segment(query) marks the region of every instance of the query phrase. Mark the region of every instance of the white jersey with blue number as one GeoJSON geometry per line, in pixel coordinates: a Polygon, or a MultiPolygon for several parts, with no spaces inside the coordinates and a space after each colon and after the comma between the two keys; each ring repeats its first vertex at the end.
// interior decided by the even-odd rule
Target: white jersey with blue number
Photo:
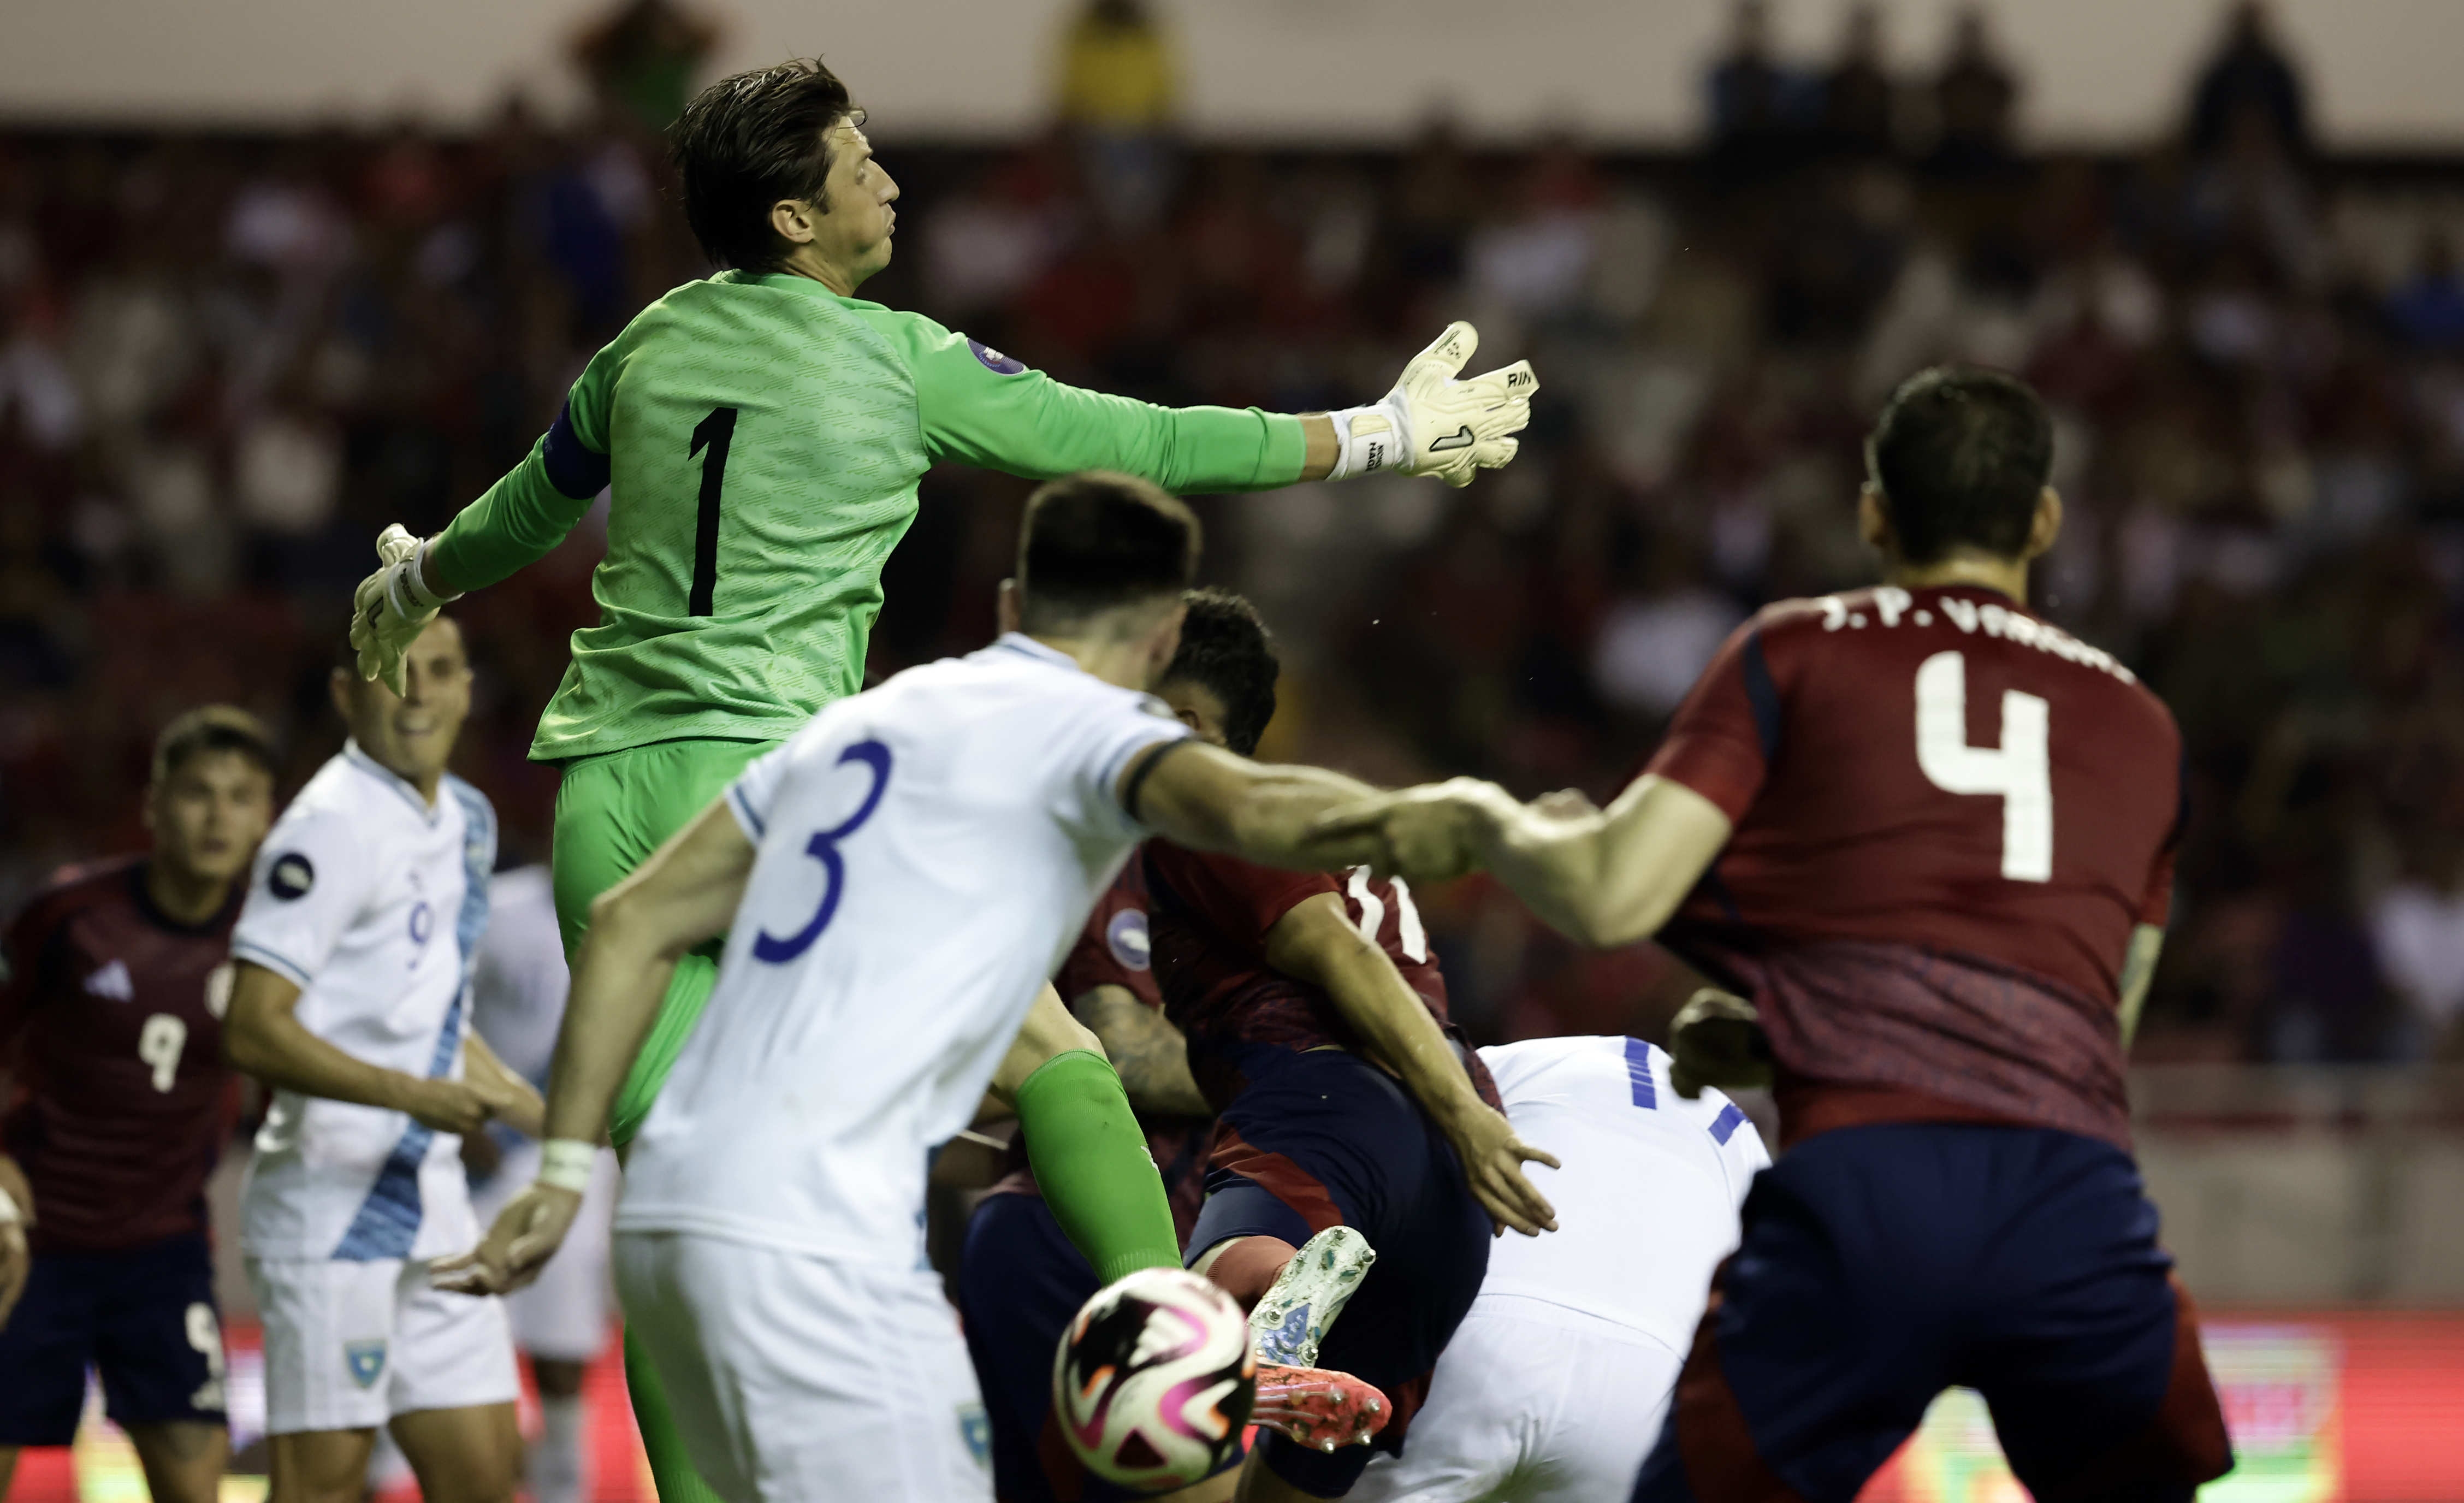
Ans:
{"type": "Polygon", "coordinates": [[[1757,1132],[1741,1109],[1713,1089],[1687,1102],[1668,1083],[1669,1055],[1643,1041],[1622,1037],[1571,1037],[1534,1040],[1480,1050],[1518,1135],[1560,1159],[1563,1168],[1527,1165],[1531,1181],[1553,1205],[1561,1230],[1533,1239],[1509,1235],[1494,1244],[1482,1294],[1514,1294],[1569,1307],[1648,1334],[1680,1353],[1689,1350],[1715,1266],[1739,1244],[1739,1210],[1753,1176],[1771,1162],[1757,1132]]]}
{"type": "MultiPolygon", "coordinates": [[[[287,807],[260,848],[233,940],[233,957],[277,972],[301,987],[296,1017],[309,1032],[358,1059],[404,1073],[459,1079],[470,969],[487,918],[489,876],[495,857],[495,820],[488,801],[467,783],[446,776],[432,807],[412,786],[351,744],[323,766],[287,807]]],[[[243,1197],[242,1246],[259,1259],[325,1258],[354,1261],[433,1257],[468,1248],[476,1238],[455,1136],[436,1133],[399,1112],[277,1090],[256,1140],[243,1197]]]]}
{"type": "Polygon", "coordinates": [[[791,740],[751,764],[724,798],[758,852],[709,1003],[630,1149],[617,1228],[686,1231],[826,1257],[911,1269],[919,1261],[928,1152],[964,1128],[1038,991],[1065,957],[1096,901],[1145,832],[1119,806],[1117,782],[1138,751],[1187,733],[1155,699],[1095,679],[1060,652],[1015,633],[972,655],[917,668],[824,710],[791,740]]]}

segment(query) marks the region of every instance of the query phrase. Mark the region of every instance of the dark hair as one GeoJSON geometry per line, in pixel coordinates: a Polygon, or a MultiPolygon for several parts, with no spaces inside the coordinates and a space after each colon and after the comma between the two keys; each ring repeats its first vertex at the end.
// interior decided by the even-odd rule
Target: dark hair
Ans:
{"type": "Polygon", "coordinates": [[[1182,598],[1186,608],[1177,652],[1162,674],[1162,682],[1184,680],[1208,690],[1221,702],[1225,713],[1223,731],[1229,749],[1243,756],[1252,755],[1274,713],[1279,664],[1269,633],[1255,608],[1243,597],[1226,589],[1210,587],[1187,591],[1182,598]]]}
{"type": "Polygon", "coordinates": [[[2026,547],[2040,493],[2050,478],[2053,453],[2052,422],[2041,401],[2028,385],[2005,373],[1973,367],[1934,367],[1909,378],[1894,391],[1867,440],[1868,476],[1884,500],[1903,557],[1911,564],[1933,564],[1959,546],[1974,547],[1999,558],[2017,558],[2026,547]]]}
{"type": "Polygon", "coordinates": [[[1146,600],[1176,597],[1188,587],[1195,573],[1201,543],[1200,524],[1185,504],[1144,479],[1105,472],[1084,472],[1046,482],[1029,497],[1022,529],[1016,572],[1023,626],[1031,632],[1061,632],[1096,613],[1146,600]]]}
{"type": "Polygon", "coordinates": [[[272,779],[278,779],[280,759],[271,732],[254,715],[227,704],[209,704],[182,714],[165,726],[156,740],[151,764],[151,780],[157,787],[168,782],[193,756],[212,752],[234,752],[253,762],[272,779]]]}
{"type": "Polygon", "coordinates": [[[685,217],[705,254],[714,264],[752,271],[771,271],[782,260],[782,243],[770,226],[770,209],[781,199],[802,199],[826,214],[825,186],[831,160],[826,132],[843,122],[861,122],[864,113],[853,106],[844,84],[818,59],[797,59],[720,79],[693,97],[671,130],[671,155],[680,175],[685,217]]]}

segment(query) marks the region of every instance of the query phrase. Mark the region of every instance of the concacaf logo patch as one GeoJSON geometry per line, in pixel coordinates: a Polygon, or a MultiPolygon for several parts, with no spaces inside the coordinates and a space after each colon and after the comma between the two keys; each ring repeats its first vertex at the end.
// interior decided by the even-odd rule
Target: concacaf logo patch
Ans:
{"type": "Polygon", "coordinates": [[[363,1389],[372,1388],[383,1373],[386,1362],[387,1343],[382,1338],[345,1342],[343,1348],[347,1369],[354,1382],[363,1389]]]}
{"type": "Polygon", "coordinates": [[[1135,909],[1123,909],[1112,917],[1106,926],[1107,944],[1114,960],[1126,969],[1145,972],[1151,968],[1152,953],[1149,920],[1145,913],[1135,909]]]}
{"type": "Polygon", "coordinates": [[[971,338],[966,342],[976,358],[987,368],[999,374],[1013,375],[1023,372],[1026,368],[1023,363],[971,338]]]}
{"type": "Polygon", "coordinates": [[[286,901],[296,899],[305,895],[312,889],[315,878],[314,865],[307,856],[295,851],[278,855],[268,869],[267,887],[274,896],[286,901]]]}

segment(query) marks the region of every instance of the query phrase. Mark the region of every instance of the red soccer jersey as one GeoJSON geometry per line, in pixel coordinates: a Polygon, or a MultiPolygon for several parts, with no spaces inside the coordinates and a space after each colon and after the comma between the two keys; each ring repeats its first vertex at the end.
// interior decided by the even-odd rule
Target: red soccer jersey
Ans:
{"type": "Polygon", "coordinates": [[[1661,938],[1673,948],[1754,996],[1774,1050],[1786,1139],[1857,1121],[1959,1118],[2052,1126],[2129,1146],[2118,1016],[2119,974],[2134,925],[2164,922],[2184,806],[2181,738],[2165,705],[2112,658],[1978,586],[1884,588],[1771,606],[1732,635],[1689,695],[1647,769],[1705,795],[1735,822],[1729,842],[1661,938]]]}
{"type": "MultiPolygon", "coordinates": [[[[1123,987],[1145,1006],[1160,1010],[1163,1005],[1152,965],[1148,901],[1142,864],[1134,855],[1098,901],[1081,934],[1053,979],[1055,989],[1070,1005],[1100,984],[1123,987]]],[[[1185,1243],[1194,1227],[1204,1194],[1207,1151],[1215,1119],[1139,1115],[1150,1151],[1163,1179],[1178,1236],[1185,1243]]],[[[994,1189],[1002,1193],[1040,1193],[1026,1160],[1023,1136],[1012,1140],[1004,1178],[994,1189]]]]}
{"type": "Polygon", "coordinates": [[[129,859],[65,873],[25,908],[7,935],[8,980],[0,989],[0,1057],[11,1066],[17,1097],[0,1116],[0,1140],[26,1172],[35,1200],[34,1246],[41,1250],[85,1251],[125,1249],[205,1228],[204,1187],[235,1120],[236,1078],[222,1058],[221,1019],[230,992],[229,939],[243,895],[238,883],[225,911],[202,927],[182,926],[161,914],[144,892],[143,860],[129,859]]]}
{"type": "Polygon", "coordinates": [[[1375,939],[1458,1047],[1482,1097],[1496,1105],[1495,1085],[1448,1020],[1444,982],[1406,884],[1372,878],[1364,867],[1342,877],[1276,870],[1220,854],[1199,854],[1155,838],[1143,847],[1151,902],[1155,963],[1168,1013],[1187,1036],[1196,1082],[1220,1112],[1243,1086],[1243,1054],[1260,1047],[1300,1051],[1331,1045],[1358,1050],[1362,1042],[1322,988],[1276,971],[1265,960],[1265,937],[1287,912],[1321,893],[1339,895],[1359,932],[1375,939]]]}

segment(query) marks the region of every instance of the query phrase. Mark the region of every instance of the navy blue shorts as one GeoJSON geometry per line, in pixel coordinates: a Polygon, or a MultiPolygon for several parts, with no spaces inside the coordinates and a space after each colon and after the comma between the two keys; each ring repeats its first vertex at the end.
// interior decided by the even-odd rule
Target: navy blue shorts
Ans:
{"type": "Polygon", "coordinates": [[[99,1370],[109,1416],[122,1426],[178,1421],[224,1425],[224,1362],[209,1246],[202,1235],[190,1234],[131,1249],[106,1252],[37,1252],[24,1291],[0,1337],[0,1447],[71,1445],[83,1406],[89,1366],[99,1370]]]}
{"type": "Polygon", "coordinates": [[[1911,1432],[1940,1390],[1957,1384],[1983,1394],[2012,1470],[2040,1503],[2189,1503],[2198,1484],[2229,1470],[2232,1454],[2189,1306],[2157,1240],[2158,1219],[2130,1159],[2112,1145],[2063,1132],[2007,1126],[1897,1124],[1833,1129],[1792,1148],[1755,1181],[1745,1206],[1742,1247],[1721,1269],[1662,1433],[1638,1479],[1635,1503],[1847,1503],[1911,1432]]]}
{"type": "MultiPolygon", "coordinates": [[[[1190,1263],[1218,1242],[1247,1235],[1271,1235],[1297,1246],[1330,1226],[1347,1225],[1360,1231],[1379,1255],[1320,1348],[1319,1366],[1351,1373],[1381,1388],[1395,1404],[1395,1416],[1374,1445],[1397,1452],[1438,1358],[1478,1293],[1489,1257],[1493,1224],[1472,1194],[1451,1144],[1397,1080],[1353,1053],[1329,1050],[1302,1053],[1261,1048],[1241,1062],[1247,1084],[1222,1116],[1203,1205],[1187,1250],[1190,1263]]],[[[1371,1447],[1349,1447],[1329,1455],[1270,1434],[1262,1445],[1267,1464],[1290,1485],[1317,1496],[1340,1497],[1368,1464],[1371,1447]]]]}
{"type": "Polygon", "coordinates": [[[1118,1503],[1143,1496],[1088,1473],[1068,1448],[1052,1413],[1051,1385],[1056,1350],[1070,1320],[1099,1288],[1095,1272],[1066,1236],[1045,1200],[1037,1194],[999,1193],[984,1197],[972,1216],[963,1246],[958,1289],[965,1336],[991,1426],[995,1492],[1001,1503],[1118,1503]]]}

